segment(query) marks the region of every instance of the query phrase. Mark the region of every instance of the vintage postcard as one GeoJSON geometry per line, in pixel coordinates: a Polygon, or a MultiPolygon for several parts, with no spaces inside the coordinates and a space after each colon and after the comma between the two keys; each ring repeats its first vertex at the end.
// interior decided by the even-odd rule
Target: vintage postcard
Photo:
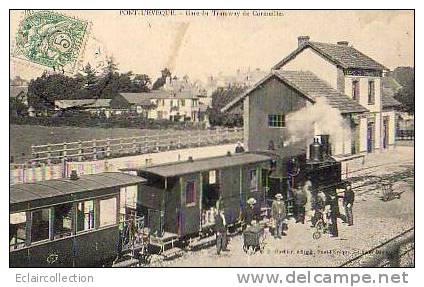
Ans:
{"type": "Polygon", "coordinates": [[[415,267],[415,207],[414,117],[415,109],[414,10],[10,10],[10,65],[9,116],[10,120],[9,267],[415,267]]]}

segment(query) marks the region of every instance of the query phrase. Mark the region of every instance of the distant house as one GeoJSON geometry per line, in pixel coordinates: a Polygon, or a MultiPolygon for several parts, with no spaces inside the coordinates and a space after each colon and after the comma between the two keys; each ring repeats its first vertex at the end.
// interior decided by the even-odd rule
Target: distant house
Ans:
{"type": "Polygon", "coordinates": [[[28,91],[28,86],[10,86],[9,92],[9,96],[10,98],[14,98],[19,100],[23,103],[28,106],[28,99],[27,95],[28,91]]]}
{"type": "Polygon", "coordinates": [[[111,99],[78,99],[74,100],[55,100],[55,110],[57,111],[76,110],[85,111],[89,112],[94,115],[100,115],[102,112],[108,118],[111,114],[111,99]]]}
{"type": "Polygon", "coordinates": [[[152,119],[167,119],[173,121],[199,121],[200,117],[199,117],[203,109],[199,104],[199,98],[191,93],[184,91],[175,93],[167,91],[161,89],[142,93],[121,93],[112,100],[111,105],[113,110],[125,110],[141,114],[146,114],[147,118],[152,119]]]}
{"type": "MultiPolygon", "coordinates": [[[[234,109],[243,103],[245,139],[245,144],[248,149],[259,150],[267,149],[270,141],[279,146],[288,139],[288,131],[285,119],[288,114],[314,104],[322,98],[333,108],[337,109],[350,129],[350,136],[332,140],[333,154],[338,155],[346,155],[370,152],[387,148],[395,144],[395,110],[388,103],[383,111],[382,78],[388,69],[384,66],[351,46],[345,41],[341,41],[336,44],[323,43],[310,41],[309,36],[300,36],[298,40],[298,48],[284,58],[273,67],[271,73],[246,92],[223,108],[224,111],[234,109]]],[[[314,124],[312,127],[314,135],[319,135],[325,127],[314,124]]]]}

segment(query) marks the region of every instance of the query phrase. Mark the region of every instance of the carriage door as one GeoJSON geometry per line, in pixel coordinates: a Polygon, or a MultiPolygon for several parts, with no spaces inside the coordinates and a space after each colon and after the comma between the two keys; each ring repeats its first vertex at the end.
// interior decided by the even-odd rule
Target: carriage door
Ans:
{"type": "Polygon", "coordinates": [[[367,126],[367,152],[371,153],[372,151],[373,153],[374,147],[375,136],[374,133],[374,122],[372,122],[368,121],[367,126]]]}
{"type": "Polygon", "coordinates": [[[383,147],[385,150],[388,146],[389,140],[389,117],[385,116],[383,119],[383,147]]]}

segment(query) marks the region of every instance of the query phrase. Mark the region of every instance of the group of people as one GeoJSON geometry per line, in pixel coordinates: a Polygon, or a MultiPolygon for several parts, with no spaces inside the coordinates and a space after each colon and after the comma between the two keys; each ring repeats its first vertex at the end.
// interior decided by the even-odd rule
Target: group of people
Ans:
{"type": "MultiPolygon", "coordinates": [[[[338,232],[337,219],[340,218],[349,226],[353,225],[353,206],[355,195],[350,185],[346,186],[343,196],[338,196],[335,191],[332,192],[314,191],[311,183],[308,179],[302,187],[294,188],[289,199],[284,198],[280,193],[276,194],[271,206],[271,213],[273,234],[276,239],[281,239],[285,234],[288,229],[288,220],[289,216],[294,216],[296,223],[305,224],[306,216],[310,217],[311,227],[315,227],[318,222],[322,222],[331,237],[338,237],[338,232]],[[343,199],[344,214],[340,213],[338,204],[339,198],[343,199]]],[[[250,197],[247,201],[242,213],[242,225],[244,229],[260,221],[260,208],[258,208],[256,199],[250,197]]],[[[217,245],[218,241],[224,251],[227,247],[227,226],[225,218],[224,210],[221,206],[218,210],[215,220],[215,224],[217,235],[217,245]]]]}

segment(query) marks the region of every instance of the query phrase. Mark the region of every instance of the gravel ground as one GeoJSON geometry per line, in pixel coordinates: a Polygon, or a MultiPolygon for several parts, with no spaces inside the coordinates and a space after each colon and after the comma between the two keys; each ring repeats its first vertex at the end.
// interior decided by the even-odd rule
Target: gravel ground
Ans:
{"type": "Polygon", "coordinates": [[[365,183],[376,176],[386,176],[406,172],[410,177],[394,183],[394,191],[403,193],[400,198],[385,202],[380,199],[381,193],[375,184],[362,188],[357,194],[354,206],[354,215],[355,225],[350,227],[344,224],[339,220],[339,238],[329,238],[326,234],[316,241],[312,237],[313,230],[309,227],[309,221],[303,225],[290,220],[287,235],[280,240],[276,240],[268,234],[264,253],[248,255],[242,251],[241,238],[240,234],[232,238],[229,244],[229,251],[216,255],[215,246],[195,252],[186,252],[182,257],[169,261],[160,263],[160,266],[186,266],[207,267],[232,266],[243,267],[276,266],[305,267],[318,266],[327,267],[338,266],[350,259],[372,248],[406,230],[414,226],[414,182],[413,178],[414,164],[414,151],[412,147],[402,146],[393,150],[378,154],[367,156],[364,168],[373,167],[353,174],[351,179],[355,181],[356,185],[365,183]]]}

